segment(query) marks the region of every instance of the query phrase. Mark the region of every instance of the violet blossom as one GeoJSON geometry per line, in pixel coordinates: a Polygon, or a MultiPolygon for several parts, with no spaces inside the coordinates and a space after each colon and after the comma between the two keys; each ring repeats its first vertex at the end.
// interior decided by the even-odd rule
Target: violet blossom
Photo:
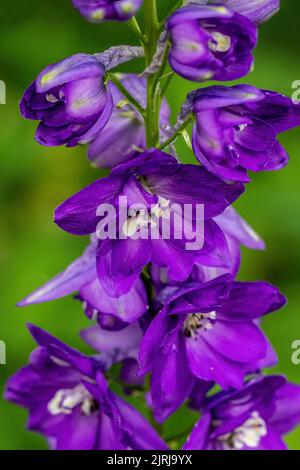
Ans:
{"type": "Polygon", "coordinates": [[[78,292],[78,298],[82,301],[85,313],[91,319],[96,319],[103,326],[109,329],[119,328],[127,323],[133,323],[147,311],[147,297],[144,285],[140,278],[137,279],[132,288],[128,293],[118,298],[114,298],[109,296],[102,287],[97,277],[96,264],[96,245],[95,240],[91,239],[91,244],[87,247],[82,256],[76,260],[61,273],[56,276],[17,304],[22,307],[34,304],[55,300],[77,292],[78,292]]]}
{"type": "Polygon", "coordinates": [[[300,125],[300,105],[292,102],[290,98],[275,92],[267,90],[260,90],[254,87],[246,85],[238,85],[231,87],[215,86],[197,90],[189,95],[188,100],[191,104],[196,121],[193,132],[193,149],[198,160],[211,172],[225,180],[249,181],[248,170],[256,172],[282,169],[288,162],[288,156],[286,151],[277,139],[278,134],[300,125]]]}
{"type": "Polygon", "coordinates": [[[274,15],[279,12],[280,4],[280,0],[215,0],[186,0],[185,4],[210,5],[224,5],[229,9],[245,16],[258,25],[267,21],[274,15]]]}
{"type": "Polygon", "coordinates": [[[241,390],[246,373],[257,369],[259,361],[264,359],[269,349],[267,340],[256,324],[257,319],[282,307],[285,303],[285,299],[277,288],[265,282],[232,282],[231,275],[223,275],[205,283],[197,283],[187,284],[168,292],[164,300],[164,306],[151,323],[142,341],[140,352],[141,374],[152,371],[152,397],[155,416],[161,422],[172,412],[185,401],[192,389],[195,379],[217,382],[223,389],[236,388],[241,390]]]}
{"type": "MultiPolygon", "coordinates": [[[[238,281],[242,246],[257,250],[264,249],[264,242],[231,205],[243,194],[250,172],[282,169],[288,161],[287,153],[278,140],[278,135],[300,124],[300,105],[279,93],[246,85],[206,87],[189,93],[174,126],[170,125],[170,111],[165,96],[175,74],[195,82],[234,80],[252,71],[259,26],[279,11],[279,0],[186,0],[162,19],[155,0],[144,4],[144,26],[134,16],[142,6],[143,0],[73,0],[73,5],[88,21],[100,23],[112,20],[127,22],[139,45],[116,45],[96,54],[76,54],[44,69],[26,91],[19,105],[24,118],[40,121],[36,133],[37,142],[48,146],[89,144],[88,157],[93,167],[111,169],[110,173],[76,193],[56,208],[54,221],[62,230],[78,236],[90,235],[90,243],[82,255],[62,272],[18,303],[23,306],[50,301],[72,294],[80,301],[88,318],[98,322],[80,332],[81,338],[94,352],[93,356],[84,355],[34,325],[27,325],[38,347],[30,356],[29,363],[9,379],[4,397],[29,411],[28,429],[44,435],[51,448],[59,450],[168,450],[160,424],[185,404],[201,416],[184,445],[183,450],[286,450],[283,436],[300,424],[300,386],[289,383],[283,376],[263,376],[264,369],[274,366],[279,358],[261,328],[262,318],[284,306],[286,300],[277,287],[265,281],[238,281]],[[174,143],[182,136],[199,162],[183,165],[174,143]],[[143,69],[135,74],[118,74],[111,70],[132,59],[144,59],[143,69]],[[153,426],[119,394],[147,409],[153,426]],[[189,134],[189,124],[193,121],[192,143],[189,134]]],[[[180,447],[180,437],[171,435],[168,444],[180,447]]]]}
{"type": "MultiPolygon", "coordinates": [[[[55,221],[63,230],[76,235],[83,235],[96,232],[103,219],[97,213],[98,207],[104,203],[118,208],[121,196],[127,196],[129,203],[140,204],[143,210],[126,219],[121,228],[122,236],[119,231],[115,239],[107,238],[98,241],[97,258],[97,270],[100,283],[110,296],[119,296],[125,294],[130,290],[143,269],[150,261],[159,266],[168,267],[170,277],[179,281],[185,280],[190,274],[194,264],[201,261],[205,264],[215,266],[223,262],[222,257],[227,248],[226,240],[222,232],[212,218],[220,214],[235,200],[240,196],[244,189],[240,183],[228,185],[207,172],[203,167],[179,164],[173,157],[158,150],[150,150],[131,160],[114,168],[110,176],[95,182],[67,200],[56,209],[55,221]],[[204,238],[199,249],[186,250],[186,242],[196,237],[193,228],[197,214],[196,209],[187,218],[182,204],[189,204],[193,207],[197,204],[204,204],[204,218],[199,221],[205,225],[204,238]],[[165,219],[171,228],[169,239],[163,239],[159,224],[161,219],[165,219]],[[176,228],[173,224],[180,220],[185,227],[185,231],[176,236],[176,228]],[[154,238],[148,233],[153,223],[158,230],[158,236],[154,238]],[[177,204],[174,217],[168,217],[171,204],[177,204]],[[144,208],[151,210],[150,215],[144,208]],[[141,229],[143,236],[139,237],[141,229]]],[[[117,225],[114,214],[112,224],[117,225]]]]}
{"type": "Polygon", "coordinates": [[[116,450],[167,449],[166,445],[146,420],[130,405],[110,390],[104,376],[101,365],[96,358],[87,357],[71,348],[39,328],[29,324],[29,329],[39,347],[31,354],[29,364],[14,375],[8,382],[5,395],[6,399],[16,403],[29,410],[28,429],[41,433],[47,438],[52,448],[58,450],[116,450]]]}
{"type": "Polygon", "coordinates": [[[167,29],[170,35],[171,47],[169,58],[170,65],[175,72],[187,79],[200,82],[211,79],[225,81],[240,78],[249,72],[253,63],[252,51],[255,47],[257,42],[257,30],[255,25],[245,17],[222,6],[200,6],[190,5],[175,12],[169,19],[167,23],[167,29]]]}
{"type": "Polygon", "coordinates": [[[92,141],[105,126],[112,112],[113,103],[110,91],[104,84],[105,67],[94,56],[86,54],[77,54],[44,69],[26,91],[20,103],[20,109],[24,118],[41,121],[36,132],[36,139],[41,145],[51,146],[66,145],[70,147],[92,141]]]}
{"type": "MultiPolygon", "coordinates": [[[[102,168],[111,168],[129,159],[142,150],[146,148],[145,130],[143,118],[127,100],[113,83],[109,83],[108,86],[112,95],[114,105],[112,114],[106,126],[96,139],[90,143],[88,151],[88,156],[93,165],[102,168]]],[[[127,89],[135,97],[142,107],[146,107],[146,79],[133,74],[127,74],[121,76],[121,82],[127,89]]],[[[169,125],[170,110],[166,100],[163,99],[160,116],[160,128],[162,136],[164,136],[169,125]]]]}
{"type": "Polygon", "coordinates": [[[300,386],[289,383],[281,376],[268,376],[266,377],[258,377],[248,382],[242,391],[220,392],[207,400],[204,406],[202,401],[201,406],[202,416],[195,426],[192,432],[184,446],[184,450],[288,450],[282,438],[287,433],[291,432],[300,422],[300,386]]]}
{"type": "Polygon", "coordinates": [[[73,0],[73,4],[88,21],[99,23],[99,22],[115,20],[120,21],[126,21],[132,17],[138,10],[141,6],[144,0],[73,0]]]}

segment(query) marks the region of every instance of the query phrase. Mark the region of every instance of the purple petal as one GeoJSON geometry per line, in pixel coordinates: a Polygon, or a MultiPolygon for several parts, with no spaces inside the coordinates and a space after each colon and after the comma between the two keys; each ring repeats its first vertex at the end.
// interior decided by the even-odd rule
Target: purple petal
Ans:
{"type": "Polygon", "coordinates": [[[98,62],[96,58],[88,54],[76,54],[64,60],[47,67],[41,72],[36,81],[36,88],[38,93],[43,93],[55,87],[71,81],[80,80],[93,77],[97,77],[101,78],[104,74],[104,67],[98,62]]]}
{"type": "Polygon", "coordinates": [[[64,230],[75,235],[83,235],[90,234],[95,232],[100,218],[96,213],[98,207],[102,204],[113,204],[114,201],[120,193],[123,185],[123,180],[119,177],[107,177],[93,183],[68,199],[57,208],[55,212],[55,223],[64,230]]]}
{"type": "Polygon", "coordinates": [[[276,287],[266,282],[260,281],[255,282],[235,282],[231,290],[228,300],[225,300],[219,313],[222,317],[228,321],[244,321],[258,318],[281,308],[286,302],[285,298],[276,287]]]}
{"type": "Polygon", "coordinates": [[[144,285],[141,279],[137,279],[137,281],[128,293],[118,298],[108,296],[97,278],[91,282],[83,286],[80,290],[81,299],[87,302],[90,306],[98,311],[98,312],[115,316],[124,322],[131,323],[135,321],[147,311],[147,298],[144,285]]]}
{"type": "Polygon", "coordinates": [[[194,165],[180,165],[177,172],[169,176],[160,174],[152,175],[149,179],[149,184],[155,193],[169,200],[173,203],[184,204],[204,204],[205,218],[208,218],[216,216],[223,212],[227,206],[233,203],[244,191],[244,187],[241,183],[227,184],[208,172],[205,168],[194,165]]]}
{"type": "Polygon", "coordinates": [[[195,380],[187,365],[187,360],[185,355],[184,338],[176,336],[177,340],[174,339],[172,347],[164,354],[160,354],[153,370],[151,384],[151,395],[155,418],[160,423],[166,420],[168,416],[175,412],[183,403],[187,398],[191,391],[195,380]]]}
{"type": "Polygon", "coordinates": [[[191,339],[186,341],[187,353],[190,368],[194,375],[199,378],[206,381],[216,381],[222,388],[227,389],[233,387],[239,389],[242,387],[244,377],[247,371],[246,365],[226,358],[216,350],[211,347],[204,339],[197,337],[200,339],[191,339]]]}
{"type": "Polygon", "coordinates": [[[167,342],[169,337],[173,338],[174,334],[178,328],[181,320],[168,316],[163,309],[152,321],[145,334],[140,347],[139,358],[141,366],[140,374],[144,374],[151,370],[159,354],[160,348],[164,348],[164,343],[167,342]]]}
{"type": "Polygon", "coordinates": [[[109,331],[106,329],[104,329],[97,325],[86,329],[81,332],[81,336],[87,344],[89,344],[95,351],[102,352],[110,352],[116,349],[129,350],[133,350],[137,348],[142,338],[142,332],[137,322],[119,331],[109,331]]]}
{"type": "Polygon", "coordinates": [[[97,269],[99,281],[107,294],[113,297],[119,297],[129,292],[140,275],[143,269],[151,259],[151,246],[149,240],[127,238],[123,240],[106,240],[100,244],[97,255],[97,269]]]}
{"type": "Polygon", "coordinates": [[[191,434],[188,438],[186,442],[183,447],[183,450],[205,450],[206,448],[207,441],[209,437],[209,432],[211,424],[211,418],[210,413],[205,413],[201,418],[196,424],[191,434]]]}
{"type": "Polygon", "coordinates": [[[168,448],[164,441],[162,439],[152,427],[148,421],[140,414],[131,405],[115,395],[115,401],[122,420],[122,427],[126,438],[126,442],[131,449],[138,450],[167,450],[168,448]]]}
{"type": "Polygon", "coordinates": [[[82,286],[92,281],[96,276],[96,268],[95,247],[89,246],[81,257],[76,260],[64,271],[56,276],[51,280],[21,301],[17,306],[22,306],[49,301],[61,298],[80,290],[82,286]]]}
{"type": "Polygon", "coordinates": [[[249,248],[260,250],[263,250],[265,247],[265,243],[238,213],[233,207],[229,206],[222,214],[218,216],[215,220],[226,234],[226,235],[236,239],[239,243],[249,248]]]}
{"type": "Polygon", "coordinates": [[[285,434],[291,432],[300,422],[300,386],[295,384],[291,384],[287,383],[277,391],[276,396],[276,410],[271,420],[272,428],[277,432],[281,434],[285,434]]]}
{"type": "Polygon", "coordinates": [[[265,357],[267,350],[267,341],[257,326],[249,322],[240,322],[234,323],[230,322],[218,321],[218,316],[216,323],[211,330],[205,333],[205,339],[212,348],[221,352],[223,356],[237,362],[246,363],[250,363],[258,361],[265,357]]]}
{"type": "MultiPolygon", "coordinates": [[[[280,0],[251,0],[251,2],[248,0],[223,0],[222,2],[226,7],[239,13],[247,17],[252,21],[257,24],[261,24],[267,21],[280,10],[280,0]]],[[[213,0],[214,2],[220,4],[219,0],[213,0]]]]}

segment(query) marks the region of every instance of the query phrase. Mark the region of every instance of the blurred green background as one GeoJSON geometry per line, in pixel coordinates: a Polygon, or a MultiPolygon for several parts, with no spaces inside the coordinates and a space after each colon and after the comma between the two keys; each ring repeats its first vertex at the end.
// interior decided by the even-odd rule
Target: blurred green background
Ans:
{"type": "MultiPolygon", "coordinates": [[[[0,105],[1,198],[0,247],[1,271],[1,304],[0,337],[7,344],[7,365],[0,365],[0,388],[1,396],[6,379],[26,362],[34,345],[25,328],[26,321],[35,323],[84,351],[89,351],[78,337],[78,330],[88,325],[79,303],[68,298],[47,304],[20,309],[15,308],[15,303],[54,275],[80,254],[87,242],[85,238],[73,237],[59,230],[52,222],[52,214],[56,205],[97,177],[97,172],[90,168],[85,157],[85,149],[42,148],[33,139],[36,124],[22,119],[18,110],[18,101],[27,86],[45,66],[77,52],[95,53],[115,44],[136,43],[126,24],[90,25],[72,8],[71,0],[53,0],[46,2],[35,0],[11,0],[0,5],[0,80],[5,81],[7,88],[7,105],[0,105]]],[[[300,189],[300,129],[285,133],[280,139],[292,157],[289,166],[280,172],[255,175],[244,196],[236,205],[240,212],[267,242],[267,252],[254,252],[245,250],[240,278],[244,280],[266,279],[278,285],[290,300],[285,309],[264,319],[264,328],[278,352],[279,364],[274,371],[286,374],[290,380],[300,383],[300,367],[291,363],[291,343],[300,337],[300,222],[299,211],[300,189]]],[[[299,26],[300,0],[282,0],[282,12],[261,28],[255,71],[244,81],[259,87],[269,88],[291,95],[291,82],[300,78],[299,55],[299,26]]],[[[42,437],[25,431],[26,412],[0,398],[0,449],[44,449],[46,445],[42,437]]],[[[180,79],[175,79],[168,93],[169,103],[175,116],[186,94],[194,85],[180,79]]],[[[286,439],[292,449],[300,449],[300,428],[286,439]]],[[[175,2],[170,0],[157,0],[162,14],[175,2]]],[[[191,157],[184,144],[179,143],[178,148],[184,161],[188,161],[191,157]]],[[[131,71],[141,71],[140,64],[135,63],[126,68],[131,71]]]]}

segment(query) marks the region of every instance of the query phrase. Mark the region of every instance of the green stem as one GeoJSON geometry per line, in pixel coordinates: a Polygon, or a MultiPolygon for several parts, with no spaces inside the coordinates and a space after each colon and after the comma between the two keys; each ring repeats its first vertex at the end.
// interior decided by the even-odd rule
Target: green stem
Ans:
{"type": "MultiPolygon", "coordinates": [[[[174,77],[175,73],[173,72],[168,72],[170,73],[166,75],[166,79],[163,86],[162,85],[160,96],[161,94],[161,100],[165,95],[167,90],[171,82],[174,77]]],[[[162,78],[164,78],[163,76],[162,78]]]]}
{"type": "Polygon", "coordinates": [[[143,47],[144,45],[145,39],[143,35],[137,20],[136,17],[132,17],[127,23],[130,28],[140,42],[143,47]]]}
{"type": "Polygon", "coordinates": [[[108,73],[107,76],[108,80],[112,81],[128,101],[128,102],[132,104],[142,116],[143,117],[145,117],[146,112],[145,110],[140,104],[129,92],[124,86],[121,81],[117,76],[117,75],[112,73],[108,73]]]}
{"type": "MultiPolygon", "coordinates": [[[[153,74],[148,76],[147,81],[147,101],[145,121],[146,137],[146,143],[148,148],[156,147],[159,140],[159,102],[155,87],[156,76],[153,74]]],[[[147,67],[150,64],[156,51],[158,38],[159,39],[157,9],[156,0],[145,0],[145,42],[144,46],[146,63],[147,67]]]]}
{"type": "Polygon", "coordinates": [[[158,71],[155,75],[154,83],[154,87],[156,87],[161,79],[164,73],[166,66],[168,62],[168,58],[169,52],[171,45],[169,42],[167,42],[163,56],[162,62],[160,67],[158,71]]]}
{"type": "Polygon", "coordinates": [[[167,147],[173,143],[182,133],[188,125],[193,119],[193,115],[191,114],[189,114],[186,119],[185,119],[181,125],[171,137],[160,145],[159,149],[163,149],[167,147]]]}

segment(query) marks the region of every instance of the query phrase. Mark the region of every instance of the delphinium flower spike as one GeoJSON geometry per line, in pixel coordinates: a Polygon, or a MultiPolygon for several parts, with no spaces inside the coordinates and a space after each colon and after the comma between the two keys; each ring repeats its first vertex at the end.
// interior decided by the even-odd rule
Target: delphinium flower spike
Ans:
{"type": "Polygon", "coordinates": [[[31,355],[29,363],[8,381],[5,397],[29,411],[28,429],[44,434],[52,449],[99,450],[163,450],[181,445],[177,438],[165,440],[164,421],[185,404],[201,415],[190,432],[186,430],[184,450],[287,449],[282,437],[300,423],[300,387],[290,383],[282,376],[264,375],[264,370],[276,364],[278,356],[261,328],[261,318],[280,309],[287,301],[279,289],[267,281],[237,281],[241,260],[241,246],[262,251],[265,243],[231,205],[244,193],[250,180],[249,171],[279,170],[288,163],[288,154],[278,140],[278,134],[300,125],[300,106],[279,93],[243,84],[228,86],[218,83],[243,77],[253,70],[253,55],[261,25],[279,11],[279,0],[188,0],[177,3],[166,18],[161,18],[155,0],[73,0],[73,6],[89,21],[100,23],[112,20],[127,23],[136,36],[137,46],[120,45],[95,54],[79,53],[45,68],[25,92],[20,105],[24,118],[40,121],[35,135],[39,143],[48,146],[88,144],[88,158],[94,168],[110,168],[109,175],[95,181],[60,204],[55,211],[54,222],[68,233],[80,236],[90,235],[90,243],[82,255],[62,272],[18,303],[22,307],[74,295],[92,324],[79,335],[96,353],[91,357],[78,352],[36,326],[29,325],[29,330],[39,347],[31,355]],[[170,121],[170,109],[164,95],[175,74],[194,82],[218,81],[189,93],[174,126],[170,121]],[[195,153],[195,161],[185,165],[173,144],[183,135],[195,153]],[[120,74],[113,69],[135,58],[144,59],[145,65],[135,74],[120,74]],[[133,396],[147,411],[148,421],[129,402],[133,396]],[[144,10],[144,25],[133,15],[144,10]],[[194,129],[189,137],[189,124],[194,129]]]}

